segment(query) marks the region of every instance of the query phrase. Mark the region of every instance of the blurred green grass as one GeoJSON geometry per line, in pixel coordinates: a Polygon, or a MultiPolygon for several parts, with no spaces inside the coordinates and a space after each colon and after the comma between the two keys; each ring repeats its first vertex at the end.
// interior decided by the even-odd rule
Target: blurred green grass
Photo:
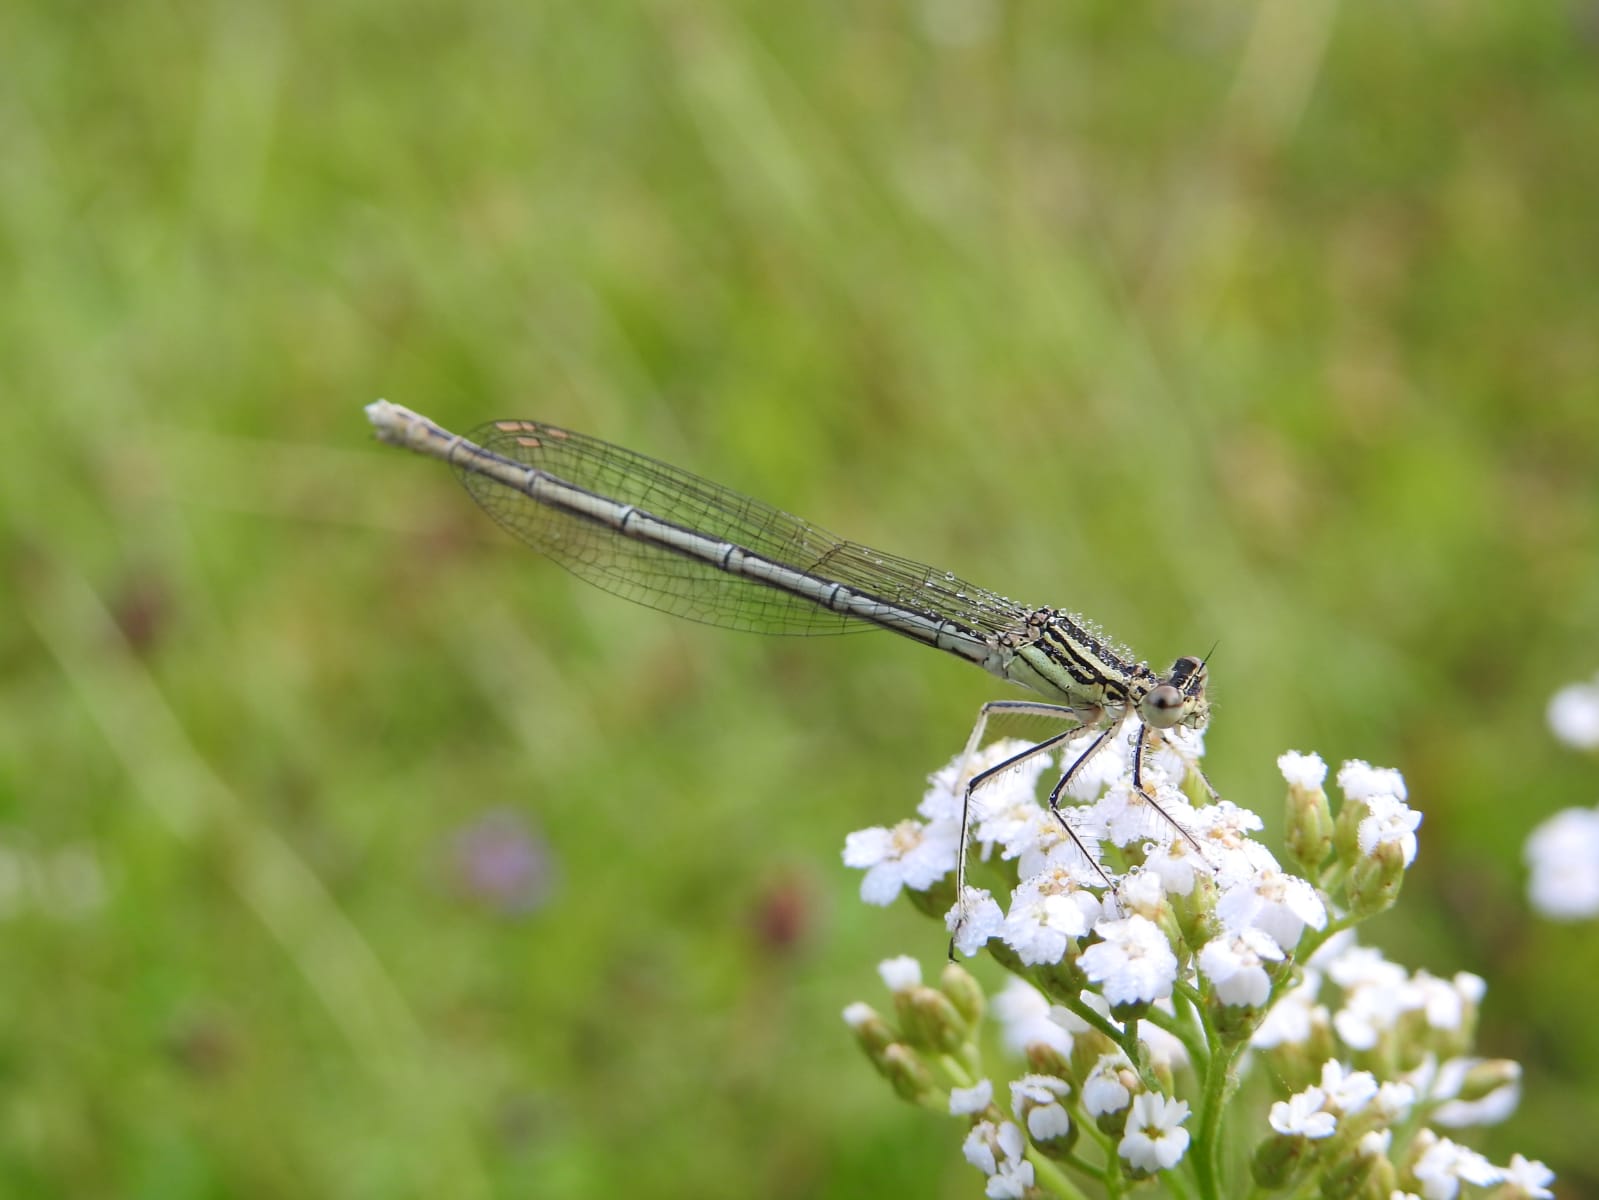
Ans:
{"type": "Polygon", "coordinates": [[[938,933],[904,912],[865,912],[837,858],[845,831],[899,817],[993,691],[980,675],[888,639],[756,640],[676,622],[595,593],[500,538],[439,469],[371,445],[359,405],[381,394],[460,427],[497,415],[552,419],[684,465],[850,534],[1026,599],[1080,608],[1157,661],[1218,645],[1210,770],[1227,795],[1276,815],[1275,756],[1289,746],[1402,767],[1428,820],[1401,910],[1374,933],[1409,964],[1489,977],[1483,1051],[1526,1060],[1524,1108],[1485,1145],[1548,1159],[1579,1194],[1599,1184],[1582,1148],[1599,1111],[1594,938],[1528,917],[1517,847],[1542,815],[1599,798],[1595,767],[1554,748],[1540,721],[1547,694],[1599,664],[1599,293],[1595,293],[1599,12],[1591,3],[1360,5],[725,4],[23,4],[0,11],[0,391],[6,411],[0,530],[0,830],[9,859],[0,1014],[0,1190],[23,1196],[974,1195],[949,1130],[897,1105],[855,1056],[837,1010],[874,989],[873,962],[906,949],[936,963],[938,933]],[[533,912],[497,914],[451,884],[452,846],[486,812],[521,812],[555,863],[550,895],[533,912]]]}

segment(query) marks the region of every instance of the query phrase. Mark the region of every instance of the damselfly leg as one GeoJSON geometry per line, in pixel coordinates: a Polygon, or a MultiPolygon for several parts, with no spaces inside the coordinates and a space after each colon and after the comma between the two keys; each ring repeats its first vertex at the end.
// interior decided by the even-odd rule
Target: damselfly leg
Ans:
{"type": "MultiPolygon", "coordinates": [[[[986,785],[1041,754],[1051,753],[1088,731],[1099,729],[1091,742],[1060,772],[1048,795],[1047,809],[1077,852],[1083,864],[1113,896],[1118,891],[1118,880],[1107,871],[1096,845],[1098,835],[1085,836],[1062,809],[1062,799],[1096,757],[1120,736],[1134,713],[1128,706],[1113,716],[1102,709],[1082,710],[1066,706],[1024,701],[991,701],[982,705],[964,751],[960,778],[967,780],[962,789],[961,832],[957,857],[957,908],[955,931],[965,922],[967,860],[974,797],[986,785]],[[1069,723],[1069,728],[1040,740],[982,770],[971,772],[971,763],[981,748],[991,720],[998,717],[1028,717],[1069,723]]],[[[1203,861],[1210,861],[1204,848],[1189,828],[1160,802],[1153,790],[1145,786],[1145,755],[1162,738],[1159,730],[1140,720],[1132,742],[1131,792],[1172,835],[1186,842],[1203,861]]],[[[1200,775],[1212,800],[1217,799],[1213,788],[1200,775]]],[[[1197,769],[1185,759],[1184,770],[1197,769]]],[[[953,958],[954,938],[949,947],[953,958]]]]}

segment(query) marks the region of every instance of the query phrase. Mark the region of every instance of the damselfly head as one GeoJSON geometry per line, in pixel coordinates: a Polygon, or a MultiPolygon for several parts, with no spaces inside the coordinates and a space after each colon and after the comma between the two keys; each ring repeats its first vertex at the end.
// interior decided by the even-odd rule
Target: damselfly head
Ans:
{"type": "Polygon", "coordinates": [[[1208,720],[1209,704],[1204,692],[1207,670],[1204,660],[1191,656],[1185,656],[1176,660],[1171,670],[1139,703],[1139,715],[1149,727],[1166,730],[1182,724],[1197,729],[1204,727],[1208,720]]]}

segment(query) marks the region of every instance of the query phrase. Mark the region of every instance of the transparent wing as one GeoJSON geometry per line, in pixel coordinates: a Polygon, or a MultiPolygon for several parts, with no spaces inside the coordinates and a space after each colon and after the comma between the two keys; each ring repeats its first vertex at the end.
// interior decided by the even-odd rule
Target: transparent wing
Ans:
{"type": "MultiPolygon", "coordinates": [[[[468,436],[484,449],[602,497],[633,506],[660,519],[736,546],[827,582],[839,582],[892,606],[956,622],[985,635],[1022,627],[1029,609],[929,566],[850,542],[788,513],[670,465],[593,438],[541,423],[502,420],[481,427],[468,436]]],[[[712,564],[624,536],[609,527],[551,508],[501,481],[458,465],[456,475],[482,508],[511,533],[587,582],[643,605],[720,627],[779,634],[834,634],[875,628],[871,623],[812,604],[805,599],[720,570],[712,564]]]]}

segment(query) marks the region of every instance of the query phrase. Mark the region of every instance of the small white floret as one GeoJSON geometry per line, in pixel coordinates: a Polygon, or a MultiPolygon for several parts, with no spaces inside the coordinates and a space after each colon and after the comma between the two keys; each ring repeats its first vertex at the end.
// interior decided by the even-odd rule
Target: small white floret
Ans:
{"type": "Polygon", "coordinates": [[[1403,864],[1408,867],[1414,861],[1417,851],[1416,829],[1422,821],[1422,814],[1408,807],[1404,801],[1390,795],[1383,794],[1373,796],[1367,800],[1368,814],[1357,826],[1357,840],[1361,854],[1372,857],[1381,845],[1394,844],[1400,847],[1403,864]]]}
{"type": "Polygon", "coordinates": [[[1394,1124],[1408,1116],[1416,1101],[1417,1096],[1415,1088],[1405,1081],[1384,1081],[1380,1085],[1373,1104],[1381,1112],[1386,1123],[1394,1124]]]}
{"type": "Polygon", "coordinates": [[[1356,1114],[1375,1098],[1378,1092],[1378,1084],[1372,1072],[1352,1070],[1335,1060],[1330,1060],[1323,1064],[1320,1081],[1321,1090],[1325,1093],[1327,1107],[1345,1116],[1356,1114]]]}
{"type": "Polygon", "coordinates": [[[1004,922],[1004,914],[999,905],[986,890],[968,886],[961,901],[952,906],[945,918],[946,929],[952,934],[954,949],[970,958],[984,948],[990,938],[1000,935],[1004,922]]]}
{"type": "Polygon", "coordinates": [[[1341,765],[1337,778],[1338,786],[1350,801],[1363,801],[1380,794],[1390,795],[1400,800],[1407,800],[1407,790],[1402,774],[1396,769],[1374,767],[1360,760],[1350,760],[1341,765]]]}
{"type": "Polygon", "coordinates": [[[1088,934],[1104,911],[1100,898],[1076,881],[1071,871],[1055,870],[1025,880],[1014,890],[1010,908],[999,934],[1027,966],[1060,962],[1071,945],[1088,934]]]}
{"type": "Polygon", "coordinates": [[[968,1088],[951,1088],[949,1100],[949,1112],[954,1116],[974,1115],[987,1109],[992,1102],[993,1096],[993,1086],[990,1080],[984,1078],[968,1088]]]}
{"type": "Polygon", "coordinates": [[[1520,1104],[1520,1066],[1512,1062],[1502,1061],[1496,1065],[1500,1082],[1485,1093],[1469,1100],[1460,1099],[1459,1094],[1470,1073],[1486,1062],[1482,1058],[1460,1057],[1440,1063],[1429,1081],[1422,1076],[1429,1102],[1444,1101],[1430,1114],[1433,1123],[1450,1128],[1497,1124],[1508,1118],[1520,1104]]]}
{"type": "MultiPolygon", "coordinates": [[[[965,786],[971,778],[1028,749],[1029,744],[1016,739],[1003,739],[982,747],[972,755],[969,762],[958,756],[929,778],[928,788],[918,806],[918,812],[925,818],[935,821],[948,820],[959,821],[965,801],[965,786]]],[[[1039,776],[1049,766],[1048,755],[1039,755],[989,780],[973,794],[974,818],[981,819],[986,812],[1020,802],[1036,802],[1034,797],[1039,776]]]]}
{"type": "Polygon", "coordinates": [[[878,965],[879,975],[886,987],[892,992],[907,991],[922,984],[922,976],[920,964],[914,957],[902,955],[883,960],[878,965]]]}
{"type": "Polygon", "coordinates": [[[1191,830],[1197,822],[1196,811],[1181,791],[1169,784],[1151,788],[1147,779],[1145,790],[1141,792],[1133,787],[1129,776],[1112,785],[1093,807],[1093,824],[1104,828],[1107,838],[1115,845],[1124,847],[1146,841],[1163,845],[1178,836],[1175,826],[1191,830]]]}
{"type": "Polygon", "coordinates": [[[1329,1137],[1337,1130],[1337,1115],[1325,1110],[1326,1093],[1320,1088],[1312,1085],[1304,1091],[1294,1095],[1287,1101],[1273,1103],[1269,1115],[1269,1123],[1277,1133],[1287,1136],[1300,1136],[1313,1140],[1329,1137]]]}
{"type": "Polygon", "coordinates": [[[1108,1113],[1119,1112],[1130,1103],[1132,1096],[1130,1082],[1136,1080],[1130,1061],[1121,1051],[1114,1051],[1101,1056],[1082,1083],[1081,1096],[1085,1110],[1092,1116],[1097,1117],[1108,1113]]]}
{"type": "Polygon", "coordinates": [[[1392,1144],[1392,1130],[1388,1128],[1368,1130],[1356,1143],[1356,1152],[1359,1157],[1372,1159],[1385,1158],[1392,1144]]]}
{"type": "Polygon", "coordinates": [[[993,1122],[983,1121],[975,1125],[963,1143],[962,1150],[968,1161],[989,1177],[985,1193],[992,1200],[1023,1197],[1033,1183],[1033,1167],[1024,1157],[1025,1140],[1018,1126],[1008,1120],[996,1126],[993,1122]]]}
{"type": "Polygon", "coordinates": [[[1261,1006],[1270,996],[1271,982],[1266,963],[1282,961],[1284,952],[1267,933],[1257,928],[1246,928],[1235,935],[1222,935],[1207,942],[1198,955],[1198,968],[1211,981],[1216,998],[1223,1004],[1233,1006],[1261,1006]]]}
{"type": "Polygon", "coordinates": [[[845,1007],[842,1014],[843,1019],[851,1029],[860,1029],[877,1017],[875,1010],[868,1004],[864,1002],[854,1002],[845,1007]]]}
{"type": "Polygon", "coordinates": [[[1266,931],[1279,946],[1289,950],[1296,946],[1305,927],[1323,929],[1327,920],[1326,907],[1309,881],[1268,866],[1226,888],[1217,902],[1217,913],[1227,931],[1238,932],[1250,926],[1266,931]]]}
{"type": "Polygon", "coordinates": [[[1445,1138],[1432,1135],[1430,1140],[1425,1136],[1431,1132],[1424,1129],[1414,1142],[1417,1147],[1427,1144],[1412,1168],[1412,1173],[1421,1187],[1425,1200],[1455,1200],[1462,1183],[1487,1187],[1502,1180],[1502,1172],[1479,1153],[1445,1138]]]}
{"type": "Polygon", "coordinates": [[[861,888],[861,897],[866,903],[885,906],[897,898],[902,888],[924,891],[955,869],[959,842],[958,825],[947,822],[925,823],[908,819],[891,828],[875,827],[847,834],[843,855],[845,865],[866,871],[861,888]]]}
{"type": "Polygon", "coordinates": [[[1277,758],[1278,767],[1286,782],[1291,786],[1313,791],[1323,786],[1328,770],[1326,763],[1315,753],[1306,754],[1290,750],[1277,758]]]}
{"type": "Polygon", "coordinates": [[[1189,1108],[1186,1102],[1147,1092],[1135,1097],[1128,1119],[1125,1133],[1118,1147],[1118,1154],[1134,1168],[1149,1171],[1172,1168],[1181,1160],[1189,1144],[1189,1133],[1180,1125],[1188,1116],[1189,1108]]]}
{"type": "Polygon", "coordinates": [[[1509,1165],[1502,1170],[1503,1182],[1513,1188],[1527,1200],[1551,1200],[1553,1193],[1547,1185],[1555,1181],[1555,1173],[1540,1161],[1527,1159],[1517,1153],[1512,1155],[1509,1165]]]}
{"type": "Polygon", "coordinates": [[[1114,1005],[1150,1001],[1170,994],[1176,978],[1178,964],[1169,942],[1158,926],[1145,918],[1135,915],[1124,919],[1097,923],[1095,930],[1104,940],[1087,948],[1081,955],[1080,964],[1088,979],[1102,986],[1103,995],[1114,1005]]]}
{"type": "Polygon", "coordinates": [[[1011,1083],[1013,1114],[1018,1122],[1025,1122],[1029,1134],[1036,1142],[1065,1136],[1071,1129],[1069,1114],[1059,1100],[1070,1093],[1070,1084],[1052,1075],[1029,1074],[1011,1083]]]}

